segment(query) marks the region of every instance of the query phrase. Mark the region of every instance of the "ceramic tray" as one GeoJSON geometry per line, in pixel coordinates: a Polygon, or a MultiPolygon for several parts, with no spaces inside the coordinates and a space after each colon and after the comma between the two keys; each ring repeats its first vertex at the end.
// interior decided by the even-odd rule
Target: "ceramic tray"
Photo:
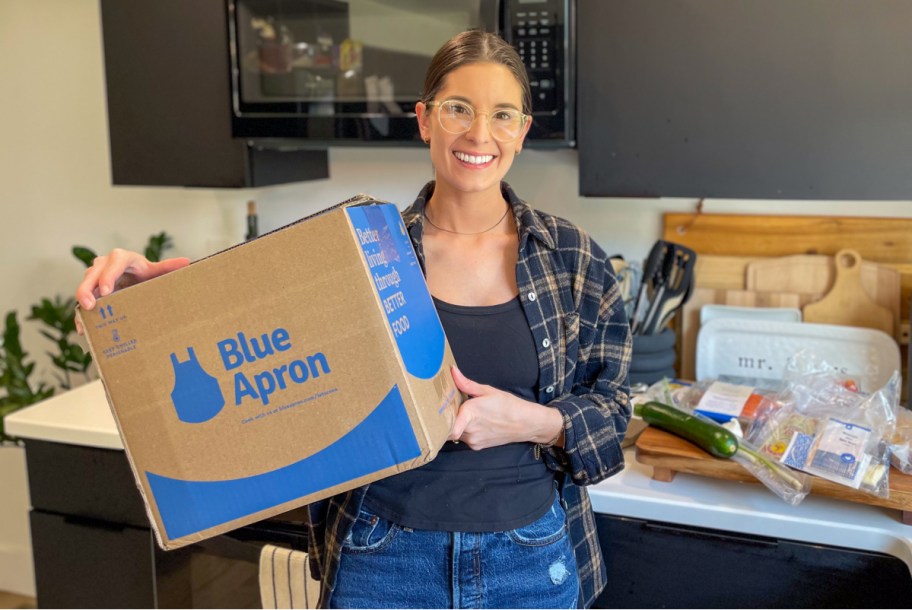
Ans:
{"type": "Polygon", "coordinates": [[[858,380],[863,391],[873,391],[882,387],[893,373],[901,368],[901,359],[898,346],[892,338],[882,331],[837,325],[726,318],[717,318],[704,324],[698,333],[696,355],[696,379],[745,378],[774,381],[782,379],[788,359],[794,354],[805,349],[858,380]]]}
{"type": "Polygon", "coordinates": [[[711,320],[721,318],[731,318],[793,322],[799,322],[803,319],[800,309],[784,307],[754,307],[718,304],[705,304],[700,309],[700,324],[705,324],[711,320]]]}

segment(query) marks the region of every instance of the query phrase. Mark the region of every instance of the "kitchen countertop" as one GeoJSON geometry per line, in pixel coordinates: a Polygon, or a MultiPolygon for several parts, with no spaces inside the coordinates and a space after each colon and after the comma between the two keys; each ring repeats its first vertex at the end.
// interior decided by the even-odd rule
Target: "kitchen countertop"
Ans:
{"type": "MultiPolygon", "coordinates": [[[[621,473],[589,488],[595,512],[627,517],[748,534],[887,553],[904,561],[912,573],[912,526],[903,525],[899,510],[858,504],[834,499],[810,496],[796,507],[790,506],[761,485],[720,480],[680,473],[669,483],[652,480],[652,468],[636,462],[633,449],[626,449],[627,466],[621,473]]],[[[101,382],[95,381],[5,417],[6,430],[11,435],[26,439],[42,440],[117,450],[123,446],[101,382]]]]}
{"type": "Polygon", "coordinates": [[[109,449],[123,449],[121,438],[106,397],[103,385],[100,380],[96,380],[27,408],[19,410],[5,418],[6,430],[9,435],[25,439],[42,440],[109,449]]]}

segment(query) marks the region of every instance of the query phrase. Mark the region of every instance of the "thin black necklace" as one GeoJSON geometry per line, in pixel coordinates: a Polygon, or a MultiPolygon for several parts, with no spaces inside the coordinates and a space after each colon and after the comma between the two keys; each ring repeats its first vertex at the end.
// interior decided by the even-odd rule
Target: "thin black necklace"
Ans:
{"type": "Polygon", "coordinates": [[[507,204],[505,212],[496,223],[487,229],[480,231],[467,233],[443,228],[435,224],[426,214],[426,207],[422,212],[424,217],[430,225],[441,231],[442,231],[454,234],[469,236],[482,234],[490,231],[499,226],[504,219],[505,219],[511,208],[509,204],[507,204]]]}

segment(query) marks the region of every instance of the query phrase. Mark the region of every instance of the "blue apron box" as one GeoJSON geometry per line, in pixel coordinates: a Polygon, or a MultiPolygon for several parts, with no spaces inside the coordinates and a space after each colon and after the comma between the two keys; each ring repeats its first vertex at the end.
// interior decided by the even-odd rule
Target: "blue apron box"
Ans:
{"type": "Polygon", "coordinates": [[[397,207],[362,196],[195,263],[188,267],[100,298],[94,310],[78,312],[160,547],[174,549],[429,462],[445,442],[461,399],[450,373],[454,360],[397,207]]]}

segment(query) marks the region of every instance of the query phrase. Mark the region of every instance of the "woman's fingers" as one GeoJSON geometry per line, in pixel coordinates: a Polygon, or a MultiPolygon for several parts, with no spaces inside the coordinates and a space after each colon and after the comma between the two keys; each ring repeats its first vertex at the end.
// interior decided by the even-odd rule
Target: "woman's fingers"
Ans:
{"type": "Polygon", "coordinates": [[[133,273],[137,269],[141,269],[147,262],[145,257],[137,253],[119,249],[115,249],[107,256],[103,258],[102,268],[97,281],[97,294],[100,296],[106,296],[112,293],[118,280],[127,272],[133,273]]]}
{"type": "Polygon", "coordinates": [[[79,304],[86,309],[93,309],[95,301],[97,295],[96,291],[98,284],[98,280],[101,274],[104,264],[102,261],[103,257],[98,257],[90,268],[86,270],[84,278],[77,288],[75,296],[79,304]]]}
{"type": "Polygon", "coordinates": [[[185,257],[174,258],[166,259],[162,261],[154,263],[149,263],[150,271],[151,275],[141,279],[149,279],[152,277],[157,277],[190,265],[190,259],[185,257]]]}
{"type": "Polygon", "coordinates": [[[124,282],[124,276],[128,275],[127,285],[144,281],[187,266],[190,262],[188,258],[182,257],[152,263],[139,253],[115,248],[107,255],[96,258],[92,266],[86,271],[84,279],[77,288],[76,297],[81,306],[87,310],[93,308],[98,297],[109,295],[124,282]]]}

